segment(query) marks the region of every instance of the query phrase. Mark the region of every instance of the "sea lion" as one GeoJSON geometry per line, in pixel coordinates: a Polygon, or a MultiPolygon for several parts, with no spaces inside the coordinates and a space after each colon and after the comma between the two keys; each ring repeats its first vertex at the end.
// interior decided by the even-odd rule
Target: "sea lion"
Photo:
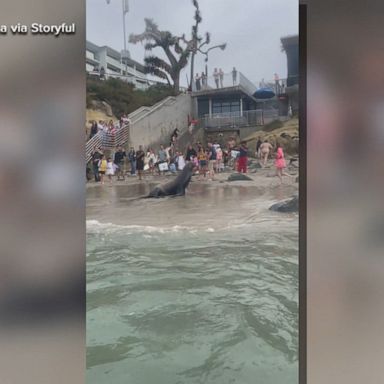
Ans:
{"type": "Polygon", "coordinates": [[[191,180],[193,173],[194,165],[190,162],[185,165],[185,166],[179,175],[173,180],[161,185],[157,186],[145,197],[148,198],[156,198],[168,196],[181,196],[185,195],[185,190],[188,186],[191,180]]]}

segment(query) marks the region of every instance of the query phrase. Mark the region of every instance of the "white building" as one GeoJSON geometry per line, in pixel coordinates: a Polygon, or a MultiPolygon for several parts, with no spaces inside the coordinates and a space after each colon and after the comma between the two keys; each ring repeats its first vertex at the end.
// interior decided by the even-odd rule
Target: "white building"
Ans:
{"type": "Polygon", "coordinates": [[[146,89],[151,85],[158,83],[148,79],[144,69],[144,65],[132,59],[131,59],[129,51],[120,53],[117,51],[107,46],[98,46],[86,40],[86,73],[98,75],[100,69],[103,67],[105,71],[105,77],[121,78],[123,80],[134,84],[137,89],[146,89]]]}

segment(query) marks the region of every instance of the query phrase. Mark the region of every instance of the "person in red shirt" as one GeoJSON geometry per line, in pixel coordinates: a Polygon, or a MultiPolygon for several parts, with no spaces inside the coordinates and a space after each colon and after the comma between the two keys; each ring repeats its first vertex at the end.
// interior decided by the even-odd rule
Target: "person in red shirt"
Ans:
{"type": "Polygon", "coordinates": [[[237,169],[239,173],[247,173],[247,169],[248,153],[248,148],[245,141],[241,142],[241,143],[239,151],[240,151],[238,161],[238,169],[237,169]]]}

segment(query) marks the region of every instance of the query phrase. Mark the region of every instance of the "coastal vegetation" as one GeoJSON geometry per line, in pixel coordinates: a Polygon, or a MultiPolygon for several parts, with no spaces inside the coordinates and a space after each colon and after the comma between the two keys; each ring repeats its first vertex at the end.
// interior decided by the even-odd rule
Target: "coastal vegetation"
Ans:
{"type": "Polygon", "coordinates": [[[150,87],[146,90],[135,89],[134,85],[123,81],[119,79],[111,78],[107,80],[101,80],[89,77],[88,77],[86,82],[87,108],[90,109],[93,107],[93,102],[98,101],[108,103],[111,107],[113,115],[117,116],[117,117],[127,113],[128,114],[141,107],[142,106],[151,106],[163,99],[167,97],[177,95],[171,86],[157,84],[150,87]]]}

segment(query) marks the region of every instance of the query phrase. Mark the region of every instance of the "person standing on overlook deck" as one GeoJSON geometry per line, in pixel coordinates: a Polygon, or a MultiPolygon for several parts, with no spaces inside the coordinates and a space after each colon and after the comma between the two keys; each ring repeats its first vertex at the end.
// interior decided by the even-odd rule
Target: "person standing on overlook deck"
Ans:
{"type": "Polygon", "coordinates": [[[233,85],[236,85],[237,81],[237,71],[235,67],[233,67],[232,73],[233,85]]]}
{"type": "Polygon", "coordinates": [[[198,73],[196,73],[195,78],[196,91],[199,91],[201,89],[201,85],[200,81],[201,79],[198,73]]]}
{"type": "Polygon", "coordinates": [[[205,89],[206,89],[207,85],[207,77],[205,73],[203,72],[202,71],[201,76],[202,88],[205,89]]]}
{"type": "Polygon", "coordinates": [[[213,75],[217,90],[219,87],[219,73],[217,68],[214,68],[214,70],[213,75]]]}
{"type": "Polygon", "coordinates": [[[275,88],[275,92],[276,94],[280,93],[280,84],[279,75],[276,73],[274,73],[275,88]]]}
{"type": "Polygon", "coordinates": [[[220,68],[219,70],[220,86],[222,88],[223,88],[223,84],[224,74],[223,70],[220,68]]]}

